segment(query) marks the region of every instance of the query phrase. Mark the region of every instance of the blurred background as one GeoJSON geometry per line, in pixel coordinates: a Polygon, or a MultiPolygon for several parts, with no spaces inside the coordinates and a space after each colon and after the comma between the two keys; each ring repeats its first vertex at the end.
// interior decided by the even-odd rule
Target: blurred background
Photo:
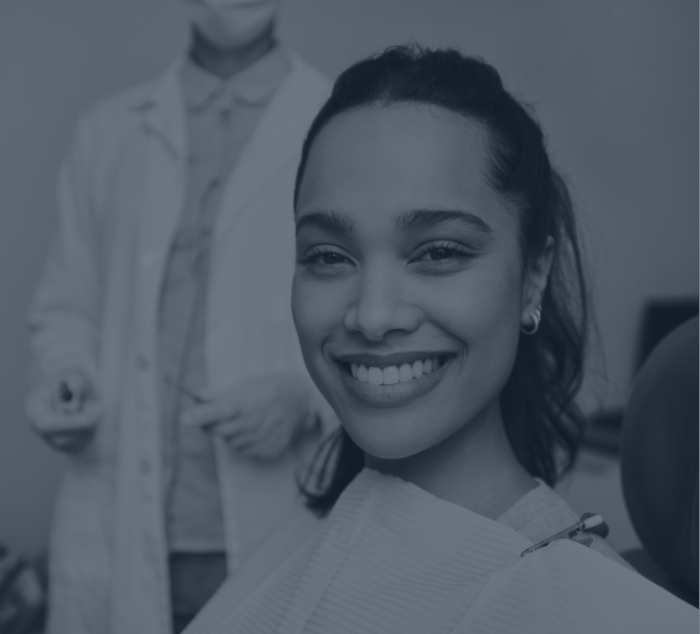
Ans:
{"type": "MultiPolygon", "coordinates": [[[[559,487],[577,510],[601,512],[611,526],[610,542],[621,551],[639,543],[625,511],[620,483],[615,431],[640,359],[661,333],[698,309],[698,3],[691,0],[380,0],[286,0],[279,37],[331,78],[359,58],[393,44],[413,41],[432,46],[454,45],[495,65],[514,94],[535,107],[548,135],[552,158],[571,184],[586,246],[599,331],[591,346],[592,360],[580,402],[603,431],[589,442],[575,471],[559,487]],[[606,441],[605,424],[613,431],[606,441]]],[[[27,428],[23,415],[28,357],[27,310],[55,224],[54,190],[57,170],[79,113],[95,100],[159,73],[187,42],[186,23],[176,0],[0,0],[0,297],[0,542],[31,553],[45,548],[61,457],[44,446],[27,428]]]]}

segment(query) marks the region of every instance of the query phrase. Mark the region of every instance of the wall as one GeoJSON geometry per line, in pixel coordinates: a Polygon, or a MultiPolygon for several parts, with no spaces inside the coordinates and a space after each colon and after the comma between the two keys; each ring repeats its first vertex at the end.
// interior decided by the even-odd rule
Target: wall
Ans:
{"type": "MultiPolygon", "coordinates": [[[[548,133],[554,160],[571,180],[589,252],[600,331],[598,350],[604,352],[607,368],[597,361],[584,394],[586,406],[622,404],[630,382],[639,311],[646,298],[698,294],[698,98],[697,3],[686,0],[528,0],[287,0],[280,26],[281,38],[295,47],[308,59],[332,77],[357,58],[392,44],[412,40],[431,45],[455,45],[487,59],[501,71],[508,86],[536,108],[548,133]]],[[[27,432],[22,414],[27,360],[26,310],[54,224],[53,191],[56,170],[78,113],[97,98],[157,73],[186,42],[186,29],[176,0],[1,0],[0,5],[0,264],[0,403],[0,540],[30,550],[44,543],[61,460],[27,432]]],[[[576,476],[569,490],[584,503],[599,494],[610,496],[607,504],[616,510],[621,502],[613,466],[602,476],[576,476]]],[[[634,541],[628,525],[624,545],[634,541]]]]}

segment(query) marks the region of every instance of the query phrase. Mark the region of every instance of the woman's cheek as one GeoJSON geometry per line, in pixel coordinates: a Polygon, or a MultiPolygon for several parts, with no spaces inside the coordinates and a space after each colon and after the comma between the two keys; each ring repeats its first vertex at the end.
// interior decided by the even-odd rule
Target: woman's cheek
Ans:
{"type": "Polygon", "coordinates": [[[339,323],[342,325],[342,317],[339,313],[340,304],[337,290],[332,283],[304,279],[303,275],[297,275],[294,280],[292,295],[292,310],[295,323],[302,347],[306,358],[307,352],[322,353],[321,344],[339,323]],[[316,350],[304,350],[305,347],[314,347],[316,350]]]}
{"type": "Polygon", "coordinates": [[[498,293],[498,297],[494,296],[494,287],[499,285],[497,279],[483,271],[475,270],[466,270],[455,275],[442,278],[427,278],[415,294],[421,298],[421,303],[429,320],[446,332],[466,344],[479,340],[494,324],[494,319],[498,320],[502,315],[503,293],[498,293]]]}
{"type": "Polygon", "coordinates": [[[479,359],[487,374],[492,376],[496,383],[504,383],[511,371],[517,350],[519,338],[521,291],[519,279],[509,267],[488,278],[483,280],[478,297],[479,312],[474,314],[473,329],[473,352],[479,359]]]}
{"type": "Polygon", "coordinates": [[[314,314],[311,303],[315,303],[314,293],[310,291],[308,282],[302,279],[298,272],[294,279],[292,291],[292,308],[293,318],[302,347],[308,344],[308,334],[314,331],[314,326],[313,322],[314,314]]]}
{"type": "Polygon", "coordinates": [[[509,266],[484,266],[474,268],[452,278],[447,283],[434,286],[425,305],[431,320],[453,337],[459,340],[465,349],[468,372],[480,375],[485,381],[487,376],[495,377],[508,372],[516,353],[519,334],[519,324],[520,288],[517,275],[509,266]]]}

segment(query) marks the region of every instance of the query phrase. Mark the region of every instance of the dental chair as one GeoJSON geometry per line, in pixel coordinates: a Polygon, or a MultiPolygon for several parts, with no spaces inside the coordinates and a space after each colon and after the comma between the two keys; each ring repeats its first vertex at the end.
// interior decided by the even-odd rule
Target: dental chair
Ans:
{"type": "Polygon", "coordinates": [[[623,553],[623,557],[643,575],[693,605],[698,606],[698,437],[699,423],[698,320],[697,316],[673,331],[656,347],[644,364],[635,382],[625,414],[622,435],[621,469],[623,490],[628,511],[643,548],[623,553]]]}

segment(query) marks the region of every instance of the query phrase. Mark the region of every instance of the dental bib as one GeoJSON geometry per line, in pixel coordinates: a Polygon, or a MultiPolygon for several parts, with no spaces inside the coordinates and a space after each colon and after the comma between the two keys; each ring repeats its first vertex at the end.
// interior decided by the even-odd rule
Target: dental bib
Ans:
{"type": "Polygon", "coordinates": [[[522,634],[605,632],[696,632],[698,611],[639,576],[586,547],[567,540],[556,542],[522,558],[520,554],[532,544],[528,539],[504,525],[440,499],[409,483],[366,469],[347,488],[320,529],[282,563],[271,575],[242,595],[238,594],[226,586],[187,634],[347,634],[478,633],[504,632],[522,634]]]}

